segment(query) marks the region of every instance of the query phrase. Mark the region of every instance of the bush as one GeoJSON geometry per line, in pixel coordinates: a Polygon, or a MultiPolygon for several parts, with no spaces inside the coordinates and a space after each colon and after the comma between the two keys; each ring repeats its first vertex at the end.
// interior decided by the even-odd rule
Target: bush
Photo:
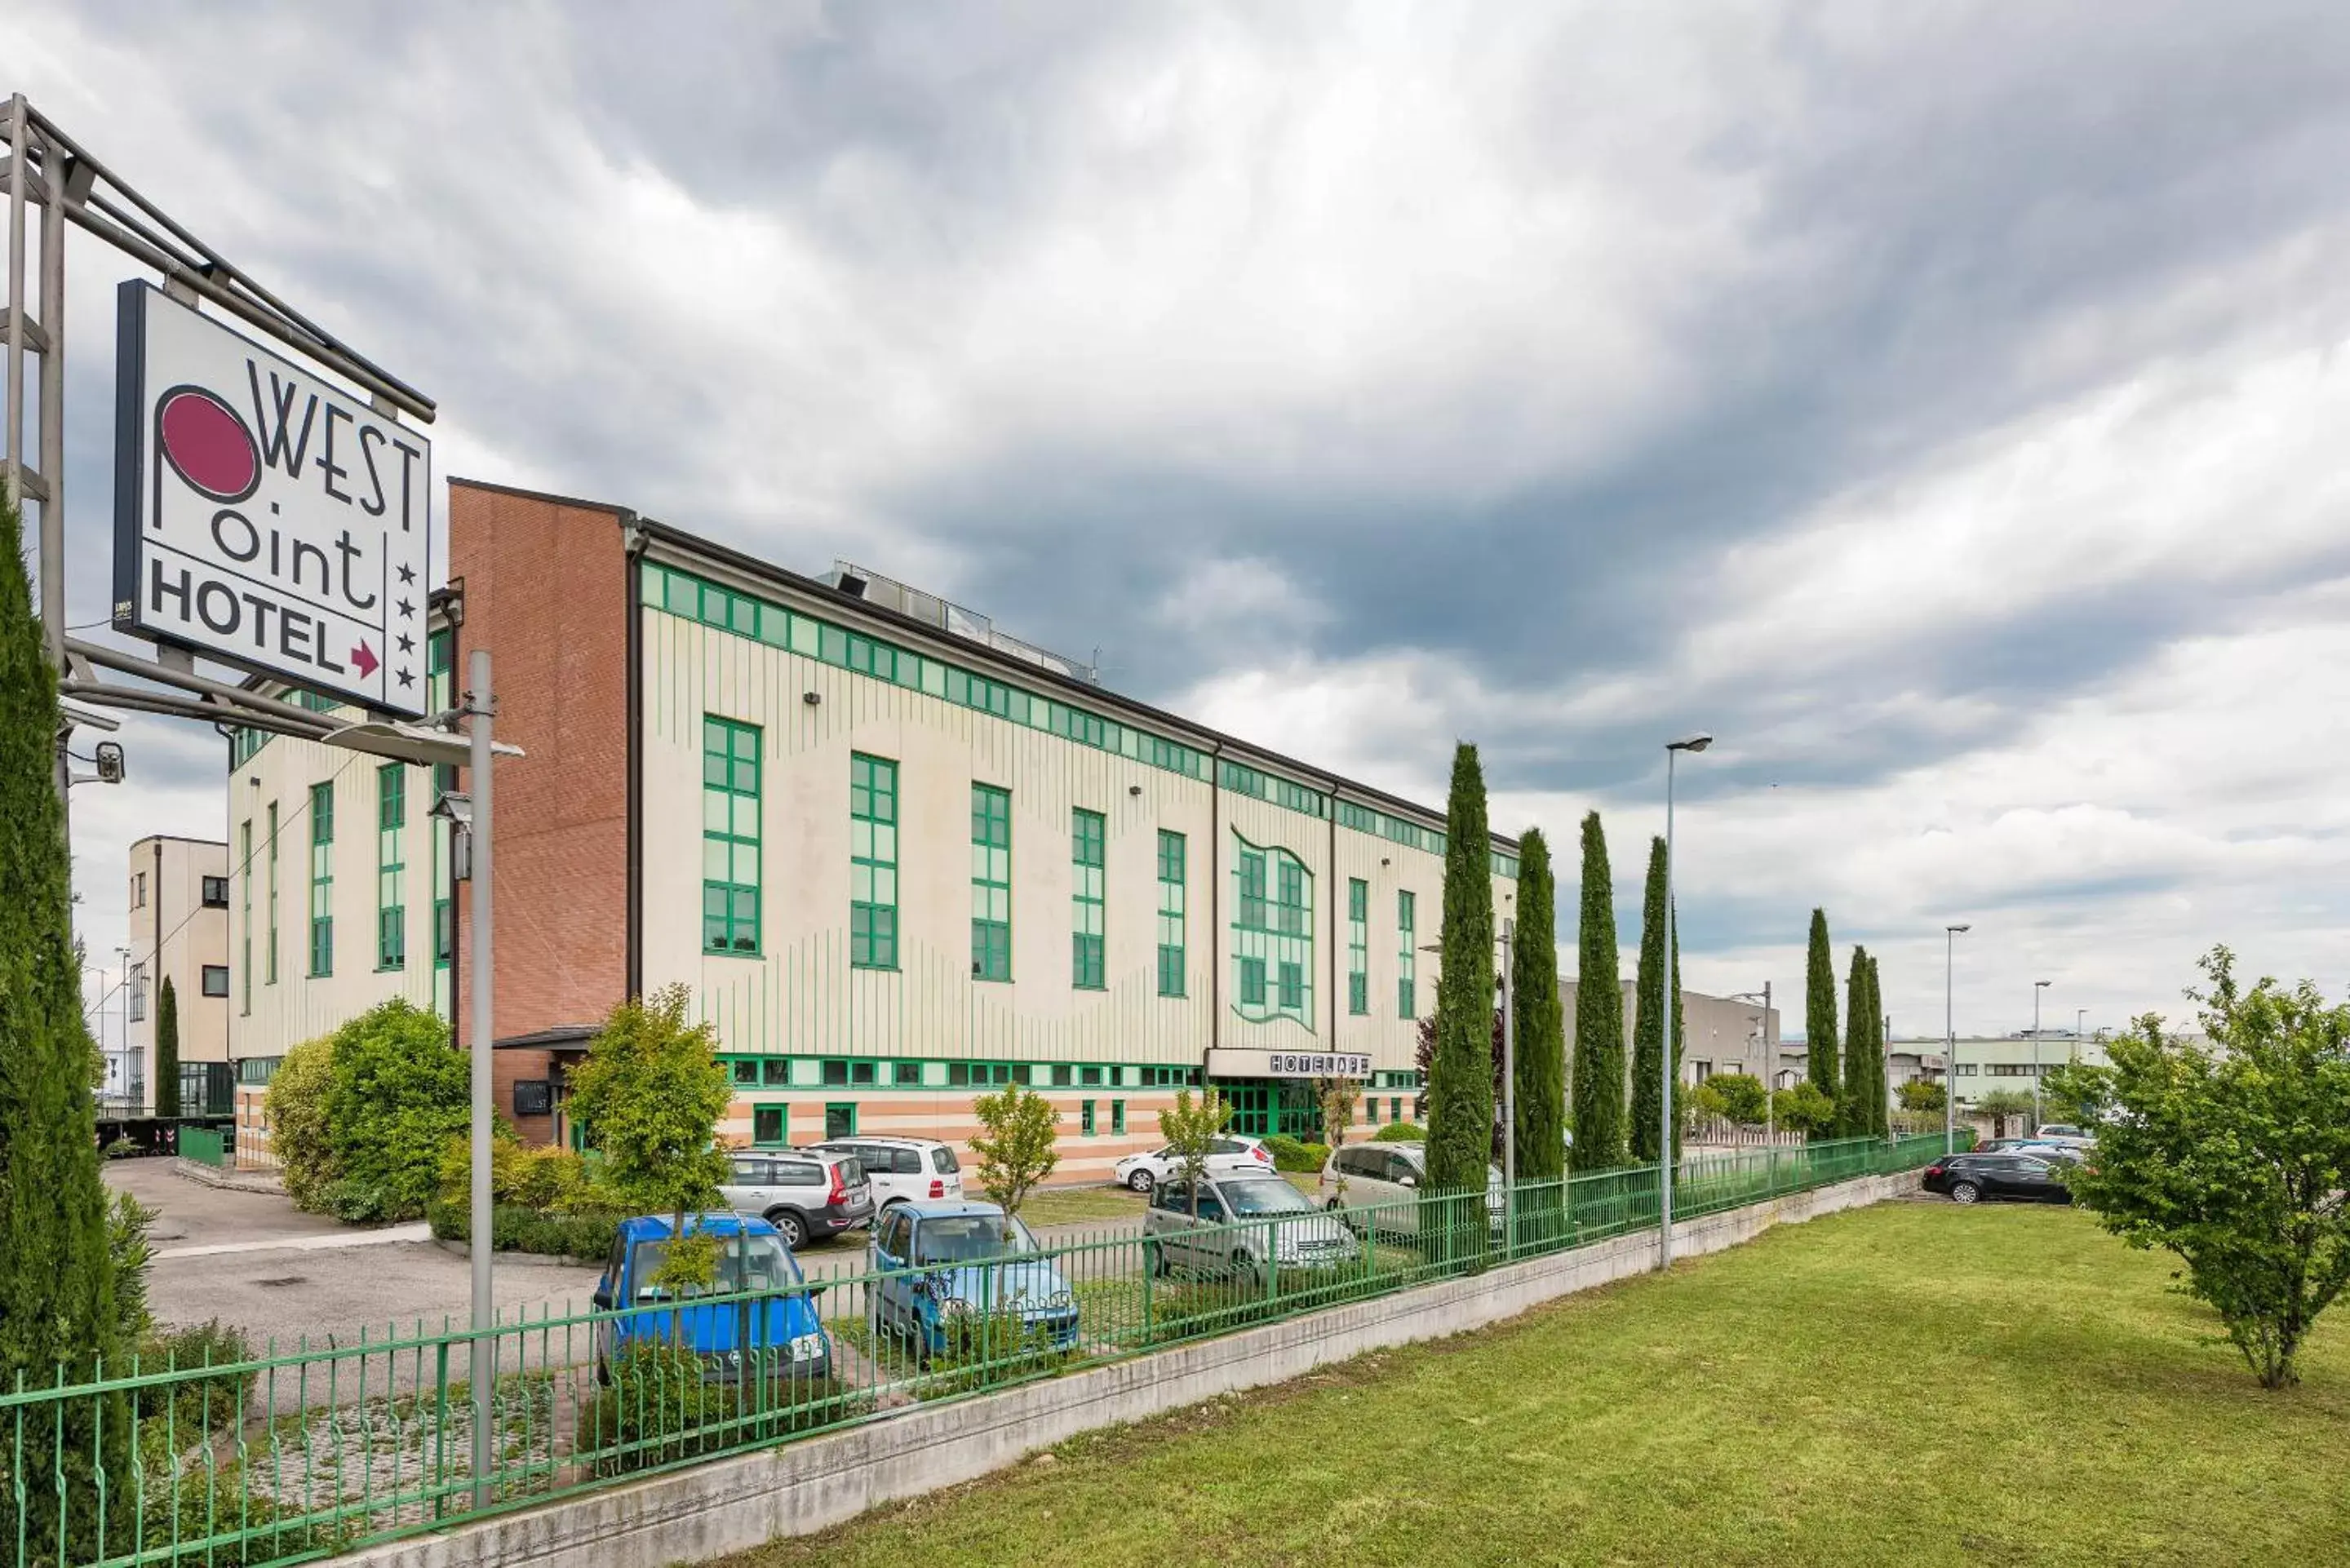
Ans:
{"type": "Polygon", "coordinates": [[[1416,1124],[1399,1122],[1386,1125],[1374,1134],[1371,1142],[1424,1142],[1426,1138],[1425,1128],[1416,1124]]]}
{"type": "Polygon", "coordinates": [[[1329,1147],[1324,1143],[1304,1141],[1284,1135],[1275,1135],[1263,1139],[1266,1148],[1273,1155],[1276,1169],[1284,1172],[1313,1173],[1322,1169],[1329,1156],[1329,1147]]]}
{"type": "MultiPolygon", "coordinates": [[[[622,1215],[608,1212],[550,1213],[516,1205],[495,1205],[493,1210],[492,1250],[567,1257],[595,1263],[608,1256],[622,1215]]],[[[466,1202],[436,1199],[427,1206],[427,1220],[436,1239],[464,1241],[470,1240],[470,1216],[466,1202]]]]}
{"type": "Polygon", "coordinates": [[[1768,1095],[1761,1080],[1750,1074],[1716,1074],[1700,1085],[1700,1092],[1711,1090],[1724,1119],[1742,1125],[1759,1125],[1765,1122],[1768,1109],[1768,1095]]]}
{"type": "Polygon", "coordinates": [[[598,1469],[609,1474],[697,1455],[739,1440],[741,1434],[729,1427],[736,1411],[736,1388],[731,1382],[705,1380],[703,1362],[690,1350],[671,1341],[639,1341],[623,1349],[608,1367],[608,1384],[581,1412],[575,1449],[600,1454],[598,1469]]]}
{"type": "Polygon", "coordinates": [[[143,1155],[147,1152],[142,1146],[126,1135],[119,1135],[114,1140],[105,1145],[101,1151],[102,1158],[111,1160],[136,1158],[143,1155]]]}
{"type": "Polygon", "coordinates": [[[371,1225],[403,1217],[394,1211],[392,1198],[381,1185],[347,1176],[329,1184],[316,1196],[315,1210],[328,1214],[348,1225],[371,1225]]]}
{"type": "MultiPolygon", "coordinates": [[[[342,1176],[368,1189],[365,1199],[353,1199],[352,1210],[374,1208],[376,1219],[399,1220],[420,1216],[432,1192],[443,1146],[451,1136],[465,1133],[470,1115],[470,1066],[466,1057],[451,1044],[446,1023],[432,1013],[397,998],[355,1018],[334,1033],[327,1128],[342,1176]]],[[[338,1203],[332,1210],[348,1220],[356,1218],[338,1203]]]]}
{"type": "Polygon", "coordinates": [[[141,1374],[206,1367],[242,1367],[239,1371],[154,1386],[142,1392],[140,1416],[149,1422],[162,1422],[177,1450],[234,1431],[241,1423],[257,1373],[244,1365],[253,1359],[253,1345],[240,1329],[213,1320],[201,1325],[168,1328],[150,1334],[140,1347],[141,1374]]]}
{"type": "Polygon", "coordinates": [[[297,1208],[315,1212],[327,1212],[322,1195],[342,1174],[339,1156],[330,1135],[328,1099],[333,1075],[333,1038],[328,1037],[297,1044],[287,1052],[268,1087],[264,1111],[270,1128],[272,1152],[279,1158],[284,1189],[297,1208]]]}

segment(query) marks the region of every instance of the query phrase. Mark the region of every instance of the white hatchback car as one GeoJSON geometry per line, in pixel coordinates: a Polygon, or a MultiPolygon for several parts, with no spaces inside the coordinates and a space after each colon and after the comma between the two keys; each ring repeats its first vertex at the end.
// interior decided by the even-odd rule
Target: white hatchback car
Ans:
{"type": "MultiPolygon", "coordinates": [[[[1204,1168],[1207,1174],[1214,1177],[1270,1174],[1276,1170],[1272,1153],[1259,1138],[1228,1134],[1214,1139],[1204,1168]]],[[[1130,1155],[1116,1162],[1115,1180],[1137,1192],[1149,1193],[1159,1183],[1181,1179],[1182,1162],[1170,1147],[1130,1155]]]]}
{"type": "Polygon", "coordinates": [[[858,1136],[825,1141],[812,1147],[816,1151],[854,1156],[871,1183],[874,1213],[878,1216],[900,1202],[921,1200],[960,1200],[964,1193],[957,1155],[950,1145],[937,1140],[888,1136],[858,1136]]]}

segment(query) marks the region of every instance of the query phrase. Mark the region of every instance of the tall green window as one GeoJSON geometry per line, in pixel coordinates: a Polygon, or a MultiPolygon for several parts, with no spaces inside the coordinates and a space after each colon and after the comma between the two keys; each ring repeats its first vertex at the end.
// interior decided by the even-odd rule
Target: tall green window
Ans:
{"type": "Polygon", "coordinates": [[[395,762],[379,769],[378,970],[404,969],[405,956],[405,872],[402,839],[406,819],[405,767],[395,762]]]}
{"type": "Polygon", "coordinates": [[[277,864],[278,860],[278,806],[273,802],[266,807],[266,936],[265,984],[276,984],[278,978],[279,919],[277,864]]]}
{"type": "Polygon", "coordinates": [[[1011,980],[1011,798],[1008,790],[974,783],[972,794],[972,974],[977,980],[1004,981],[1011,980]]]}
{"type": "Polygon", "coordinates": [[[761,733],[758,727],[705,714],[703,732],[703,933],[705,952],[756,953],[760,949],[761,881],[761,733]]]}
{"type": "Polygon", "coordinates": [[[1237,917],[1233,929],[1237,1011],[1255,1023],[1284,1017],[1313,1028],[1313,954],[1312,877],[1297,856],[1277,846],[1258,846],[1236,836],[1237,917]]]}
{"type": "Polygon", "coordinates": [[[310,825],[309,975],[316,977],[330,976],[334,971],[334,923],[332,912],[332,846],[334,836],[334,797],[331,780],[310,786],[310,825]]]}
{"type": "Polygon", "coordinates": [[[1417,1018],[1416,984],[1416,897],[1412,891],[1399,890],[1398,895],[1399,957],[1399,1017],[1409,1020],[1417,1018]]]}
{"type": "Polygon", "coordinates": [[[1367,883],[1361,879],[1348,879],[1348,1008],[1351,1014],[1359,1016],[1368,1013],[1367,945],[1367,883]]]}
{"type": "Polygon", "coordinates": [[[851,869],[850,949],[852,965],[866,968],[894,969],[898,966],[898,843],[899,800],[897,763],[852,753],[851,792],[851,869]]]}
{"type": "Polygon", "coordinates": [[[251,1011],[253,951],[252,929],[252,885],[254,868],[253,849],[253,822],[248,818],[240,827],[239,865],[242,881],[241,917],[241,1012],[249,1015],[251,1011]]]}
{"type": "Polygon", "coordinates": [[[1072,846],[1073,858],[1072,978],[1075,988],[1098,990],[1105,987],[1105,947],[1106,817],[1100,813],[1079,808],[1073,811],[1072,846]]]}
{"type": "Polygon", "coordinates": [[[1163,997],[1183,997],[1186,992],[1187,843],[1183,834],[1161,829],[1158,834],[1157,867],[1159,888],[1158,935],[1158,994],[1163,997]]]}

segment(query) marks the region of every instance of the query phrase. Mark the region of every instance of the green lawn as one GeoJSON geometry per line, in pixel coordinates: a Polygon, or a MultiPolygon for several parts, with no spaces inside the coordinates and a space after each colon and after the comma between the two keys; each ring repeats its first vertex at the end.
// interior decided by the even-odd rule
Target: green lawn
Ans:
{"type": "MultiPolygon", "coordinates": [[[[1081,1223],[1107,1225],[1120,1221],[1139,1223],[1146,1205],[1143,1197],[1120,1187],[1104,1184],[1045,1189],[1031,1194],[1022,1204],[1021,1216],[1032,1228],[1081,1223]]],[[[967,1192],[975,1200],[984,1201],[984,1195],[967,1180],[967,1192]]]]}
{"type": "Polygon", "coordinates": [[[2295,1393],[2264,1393],[2200,1305],[2170,1293],[2165,1260],[2124,1250],[2079,1212],[2042,1207],[1896,1202],[1776,1231],[1747,1247],[1565,1301],[1494,1331],[1372,1355],[1302,1381],[1063,1444],[1054,1459],[732,1560],[733,1568],[831,1565],[1289,1563],[2350,1563],[2350,1341],[2336,1322],[2320,1324],[2295,1393]]]}

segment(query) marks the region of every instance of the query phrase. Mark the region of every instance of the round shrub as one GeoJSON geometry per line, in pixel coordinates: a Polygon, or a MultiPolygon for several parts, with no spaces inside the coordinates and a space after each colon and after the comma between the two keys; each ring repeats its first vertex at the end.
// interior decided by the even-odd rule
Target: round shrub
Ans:
{"type": "Polygon", "coordinates": [[[1373,1142],[1426,1142],[1426,1129],[1416,1124],[1398,1122],[1383,1126],[1372,1137],[1373,1142]]]}
{"type": "Polygon", "coordinates": [[[1326,1161],[1329,1152],[1327,1146],[1317,1142],[1306,1142],[1284,1135],[1275,1135],[1263,1139],[1267,1150],[1273,1155],[1276,1169],[1284,1172],[1312,1173],[1319,1171],[1326,1161]]]}
{"type": "Polygon", "coordinates": [[[268,1087],[264,1111],[270,1128],[271,1150],[280,1161],[284,1189],[298,1209],[324,1212],[323,1192],[342,1175],[340,1162],[329,1129],[328,1097],[332,1079],[333,1039],[327,1037],[296,1044],[287,1052],[268,1087]]]}

